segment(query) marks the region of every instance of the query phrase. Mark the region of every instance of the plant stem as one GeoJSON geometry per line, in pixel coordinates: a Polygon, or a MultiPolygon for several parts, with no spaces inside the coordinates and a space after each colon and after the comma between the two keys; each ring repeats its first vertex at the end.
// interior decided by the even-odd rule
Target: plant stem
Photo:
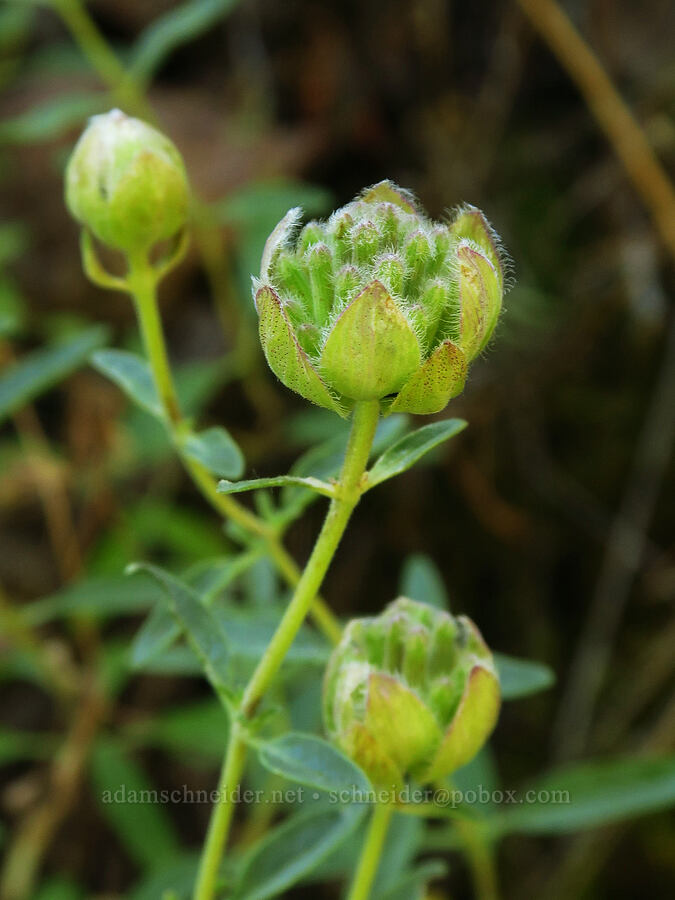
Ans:
{"type": "Polygon", "coordinates": [[[499,893],[496,869],[492,849],[484,837],[476,823],[467,819],[459,819],[454,823],[463,845],[466,860],[470,870],[475,895],[478,900],[499,900],[499,893]]]}
{"type": "Polygon", "coordinates": [[[347,900],[367,900],[376,875],[394,807],[390,804],[378,803],[374,808],[367,836],[350,889],[347,900]]]}
{"type": "MultiPolygon", "coordinates": [[[[278,534],[265,522],[228,495],[218,493],[216,482],[206,468],[181,452],[179,438],[185,435],[189,425],[182,415],[168,357],[158,306],[156,275],[144,253],[129,258],[128,289],[134,302],[144,347],[169,430],[184,465],[201,494],[214,509],[249,533],[262,539],[265,543],[268,554],[287,583],[295,587],[301,577],[297,566],[280,542],[278,534]]],[[[315,596],[311,614],[319,628],[332,643],[337,643],[341,633],[339,621],[321,598],[315,596]]]]}
{"type": "MultiPolygon", "coordinates": [[[[262,697],[274,679],[299,629],[308,613],[334,555],[350,517],[361,496],[362,482],[379,416],[379,403],[375,401],[362,401],[355,406],[351,431],[335,498],[331,502],[326,518],[311,555],[297,585],[293,596],[265,652],[259,662],[243,694],[240,711],[242,718],[252,718],[262,697]]],[[[213,812],[193,900],[212,900],[215,892],[218,868],[226,843],[233,812],[231,797],[243,774],[246,748],[242,726],[234,721],[219,785],[219,800],[213,812]]]]}

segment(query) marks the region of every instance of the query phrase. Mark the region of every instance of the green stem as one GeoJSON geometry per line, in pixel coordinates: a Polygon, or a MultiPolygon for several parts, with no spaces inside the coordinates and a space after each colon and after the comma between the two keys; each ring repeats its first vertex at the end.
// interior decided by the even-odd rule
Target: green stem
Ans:
{"type": "Polygon", "coordinates": [[[347,899],[348,900],[367,900],[376,875],[394,807],[390,804],[378,803],[374,808],[367,836],[347,899]]]}
{"type": "MultiPolygon", "coordinates": [[[[326,518],[311,555],[297,585],[293,596],[265,652],[259,662],[244,692],[240,712],[244,719],[252,717],[261,699],[273,681],[299,629],[308,613],[338,546],[350,517],[361,496],[363,475],[366,468],[379,416],[379,402],[365,401],[357,404],[354,410],[352,427],[335,499],[331,502],[326,518]]],[[[193,900],[212,900],[216,888],[217,872],[226,843],[233,812],[231,797],[243,774],[246,748],[241,726],[235,723],[231,731],[220,783],[219,800],[213,812],[193,900]]]]}
{"type": "Polygon", "coordinates": [[[92,67],[120,105],[128,107],[128,110],[142,116],[150,121],[154,121],[154,115],[141,91],[127,72],[101,33],[81,0],[51,0],[51,4],[70,32],[74,40],[92,67]]]}
{"type": "Polygon", "coordinates": [[[478,900],[499,900],[499,892],[496,868],[492,848],[485,839],[479,826],[467,819],[458,819],[455,823],[455,827],[460,837],[464,850],[465,857],[469,867],[475,895],[478,900]]]}
{"type": "MultiPolygon", "coordinates": [[[[184,465],[201,494],[218,513],[233,521],[250,534],[259,537],[265,542],[267,551],[283,578],[293,587],[299,582],[300,574],[295,562],[282,545],[276,532],[269,525],[228,495],[218,493],[216,482],[206,468],[180,452],[179,435],[184,436],[189,425],[182,417],[169,361],[158,307],[156,275],[145,254],[130,256],[127,285],[134,302],[145,351],[170,432],[184,465]]],[[[312,608],[312,616],[317,625],[332,643],[337,643],[341,633],[339,621],[321,598],[316,596],[312,608]]]]}

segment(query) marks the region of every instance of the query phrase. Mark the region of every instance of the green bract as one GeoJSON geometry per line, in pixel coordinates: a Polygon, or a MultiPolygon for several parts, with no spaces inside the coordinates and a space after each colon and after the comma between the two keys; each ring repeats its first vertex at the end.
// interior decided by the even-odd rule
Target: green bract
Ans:
{"type": "Polygon", "coordinates": [[[312,402],[346,415],[355,401],[380,400],[384,412],[439,413],[464,387],[468,363],[484,348],[494,329],[501,307],[504,278],[497,237],[482,213],[474,207],[463,207],[450,225],[431,222],[419,209],[411,195],[386,180],[365,191],[360,197],[334,213],[326,223],[311,222],[296,232],[301,210],[292,209],[272,232],[264,250],[260,280],[254,284],[262,346],[271,369],[285,385],[312,402]]]}
{"type": "Polygon", "coordinates": [[[66,171],[66,202],[72,215],[102,242],[118,250],[129,253],[146,251],[158,242],[173,237],[186,223],[189,204],[189,188],[183,161],[177,149],[169,139],[152,127],[117,110],[113,110],[106,114],[94,116],[75,147],[66,171]]]}
{"type": "Polygon", "coordinates": [[[496,724],[500,703],[499,683],[492,656],[475,625],[466,616],[455,617],[434,607],[405,598],[398,598],[377,617],[350,621],[329,662],[324,685],[324,722],[329,735],[368,775],[376,786],[398,788],[408,775],[423,784],[444,777],[470,761],[487,739],[496,724]]]}

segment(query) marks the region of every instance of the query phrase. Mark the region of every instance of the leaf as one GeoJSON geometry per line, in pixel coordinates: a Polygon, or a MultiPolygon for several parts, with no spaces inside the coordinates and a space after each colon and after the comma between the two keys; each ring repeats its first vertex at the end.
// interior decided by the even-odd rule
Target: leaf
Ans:
{"type": "Polygon", "coordinates": [[[133,49],[129,72],[131,78],[143,84],[148,82],[167,56],[177,47],[193,40],[212,26],[236,6],[240,0],[192,0],[158,17],[141,33],[133,49]]]}
{"type": "Polygon", "coordinates": [[[37,626],[61,617],[78,616],[89,616],[100,618],[117,615],[134,614],[151,608],[162,596],[156,585],[141,578],[121,576],[84,579],[48,597],[23,606],[21,612],[28,623],[37,626]]]}
{"type": "Polygon", "coordinates": [[[202,604],[198,596],[184,583],[158,566],[143,563],[131,565],[129,572],[146,571],[160,583],[170,600],[172,610],[184,631],[192,648],[196,654],[208,679],[217,692],[222,693],[226,696],[230,694],[230,656],[227,638],[210,610],[202,604]]]}
{"type": "Polygon", "coordinates": [[[132,668],[139,669],[144,668],[148,663],[170,647],[181,634],[181,627],[173,614],[162,599],[152,610],[137,633],[132,644],[131,659],[132,668]]]}
{"type": "Polygon", "coordinates": [[[25,300],[12,281],[0,274],[0,338],[12,337],[20,332],[25,320],[25,300]]]}
{"type": "Polygon", "coordinates": [[[239,478],[244,470],[244,457],[239,447],[224,427],[213,427],[196,434],[190,434],[182,443],[181,448],[184,454],[202,465],[216,476],[223,478],[239,478]]]}
{"type": "Polygon", "coordinates": [[[288,779],[317,789],[321,791],[344,792],[355,795],[364,794],[370,790],[369,780],[361,770],[338,749],[323,739],[307,734],[290,732],[282,736],[258,745],[258,757],[263,766],[271,771],[288,779]]]}
{"type": "Polygon", "coordinates": [[[669,808],[675,803],[675,754],[663,757],[642,758],[635,757],[583,763],[555,770],[528,787],[535,802],[508,807],[487,822],[497,837],[515,833],[540,834],[553,834],[574,832],[669,808]]]}
{"type": "Polygon", "coordinates": [[[406,435],[384,452],[367,474],[366,490],[405,471],[414,465],[420,458],[440,444],[462,431],[468,425],[465,421],[458,419],[451,419],[443,421],[434,422],[406,435]]]}
{"type": "Polygon", "coordinates": [[[68,341],[52,347],[43,348],[32,353],[6,368],[0,380],[0,422],[66,377],[86,362],[92,351],[105,342],[108,330],[100,326],[95,326],[87,329],[68,341]]]}
{"type": "Polygon", "coordinates": [[[141,879],[127,895],[127,900],[164,900],[166,891],[175,890],[181,898],[188,897],[195,882],[198,870],[199,858],[198,854],[189,854],[181,853],[177,859],[165,863],[161,870],[148,873],[141,879]]]}
{"type": "Polygon", "coordinates": [[[105,109],[108,102],[104,93],[80,92],[59,96],[46,102],[32,107],[25,112],[0,123],[0,143],[29,144],[55,139],[72,128],[80,125],[90,116],[105,109]]]}
{"type": "Polygon", "coordinates": [[[220,223],[240,228],[255,229],[259,228],[269,234],[290,208],[301,207],[306,215],[318,215],[330,208],[333,199],[331,193],[323,188],[290,179],[277,178],[250,182],[244,186],[231,192],[223,199],[212,205],[212,209],[220,223]]]}
{"type": "Polygon", "coordinates": [[[177,757],[182,763],[186,762],[186,756],[191,755],[205,760],[210,763],[219,761],[225,750],[229,728],[228,716],[220,703],[215,698],[167,710],[142,721],[134,721],[125,727],[123,735],[137,745],[161,748],[177,757]]]}
{"type": "Polygon", "coordinates": [[[117,384],[128,397],[147,412],[160,420],[164,417],[162,406],[156,390],[151,372],[148,363],[141,357],[131,352],[114,349],[106,349],[94,353],[91,358],[92,365],[100,372],[117,384]]]}
{"type": "Polygon", "coordinates": [[[85,896],[84,890],[77,884],[69,879],[57,877],[55,878],[50,878],[41,884],[39,889],[32,900],[84,900],[85,896]]]}
{"type": "Polygon", "coordinates": [[[268,833],[249,853],[234,894],[234,900],[260,900],[280,894],[303,878],[338,848],[354,829],[362,817],[366,807],[351,806],[346,809],[333,808],[301,813],[293,817],[268,833]]]}
{"type": "Polygon", "coordinates": [[[217,492],[227,494],[238,493],[252,490],[289,485],[305,487],[327,497],[333,497],[335,493],[333,485],[312,477],[303,477],[287,475],[246,480],[236,482],[228,481],[220,481],[217,492]]]}
{"type": "Polygon", "coordinates": [[[37,732],[27,732],[0,728],[0,766],[19,760],[48,759],[57,747],[57,743],[53,735],[37,732]]]}
{"type": "Polygon", "coordinates": [[[179,844],[171,823],[162,805],[155,797],[159,795],[138,765],[125,752],[119,742],[111,738],[99,738],[94,747],[91,762],[91,772],[95,791],[102,813],[133,860],[145,870],[156,869],[173,860],[179,853],[179,844]]]}
{"type": "Polygon", "coordinates": [[[496,653],[494,657],[500,681],[502,698],[507,701],[527,696],[549,688],[555,683],[555,675],[552,669],[545,664],[534,661],[516,658],[504,654],[496,653]]]}
{"type": "Polygon", "coordinates": [[[421,602],[427,603],[439,609],[450,610],[449,600],[442,577],[440,572],[430,557],[424,554],[412,554],[405,560],[400,585],[400,591],[402,595],[421,602]]]}

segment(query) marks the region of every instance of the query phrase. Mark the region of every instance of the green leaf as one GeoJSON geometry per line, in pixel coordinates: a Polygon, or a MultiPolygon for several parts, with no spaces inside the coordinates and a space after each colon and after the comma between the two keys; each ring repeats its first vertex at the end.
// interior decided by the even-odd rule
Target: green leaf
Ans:
{"type": "Polygon", "coordinates": [[[25,112],[0,123],[0,143],[29,144],[55,139],[67,131],[82,124],[90,116],[105,109],[107,104],[106,95],[101,93],[80,92],[59,96],[46,102],[32,107],[25,112]]]}
{"type": "Polygon", "coordinates": [[[6,728],[0,728],[0,766],[19,760],[38,759],[36,760],[48,759],[57,747],[57,742],[54,736],[45,733],[17,731],[6,728]]]}
{"type": "Polygon", "coordinates": [[[130,78],[146,84],[165,59],[176,47],[193,40],[212,26],[236,6],[240,0],[191,0],[157,18],[142,32],[135,44],[130,65],[130,78]]]}
{"type": "Polygon", "coordinates": [[[27,622],[35,626],[63,617],[87,615],[98,618],[137,613],[151,608],[163,596],[157,586],[145,579],[136,577],[116,576],[84,579],[48,597],[23,606],[21,611],[27,622]]]}
{"type": "Polygon", "coordinates": [[[213,427],[196,434],[190,434],[182,443],[181,448],[183,453],[206,468],[215,475],[222,478],[239,478],[244,470],[244,458],[241,450],[226,430],[222,427],[213,427]]]}
{"type": "Polygon", "coordinates": [[[496,653],[494,656],[499,676],[502,696],[503,700],[511,700],[527,696],[549,688],[555,683],[555,675],[552,669],[545,664],[534,661],[516,658],[504,654],[496,653]]]}
{"type": "Polygon", "coordinates": [[[434,422],[406,435],[384,452],[367,474],[366,490],[405,471],[414,465],[418,460],[435,447],[459,433],[466,427],[467,423],[459,419],[450,419],[445,421],[434,422]]]}
{"type": "Polygon", "coordinates": [[[301,207],[306,215],[318,215],[330,208],[333,199],[331,193],[320,187],[289,179],[279,178],[249,182],[244,186],[231,192],[223,199],[212,206],[219,223],[241,228],[256,229],[263,228],[268,234],[290,208],[301,207]]]}
{"type": "Polygon", "coordinates": [[[0,381],[0,422],[42,393],[61,381],[86,362],[93,349],[104,343],[107,337],[107,330],[100,326],[94,326],[63,343],[35,351],[5,369],[0,381]]]}
{"type": "Polygon", "coordinates": [[[427,603],[439,609],[450,610],[449,600],[441,574],[435,564],[430,557],[424,554],[412,554],[405,560],[399,590],[402,595],[418,601],[427,603]]]}
{"type": "Polygon", "coordinates": [[[55,877],[44,881],[34,896],[33,900],[84,900],[85,896],[84,889],[74,882],[69,879],[59,877],[55,877]]]}
{"type": "Polygon", "coordinates": [[[234,900],[260,900],[281,894],[308,874],[341,845],[357,825],[366,807],[351,806],[344,809],[332,808],[300,813],[268,833],[249,853],[234,894],[234,900]]]}
{"type": "Polygon", "coordinates": [[[149,366],[145,360],[136,354],[126,351],[114,349],[106,349],[94,353],[91,358],[92,365],[100,372],[117,384],[122,390],[133,402],[158,419],[162,419],[164,414],[161,403],[156,391],[152,375],[149,366]]]}
{"type": "Polygon", "coordinates": [[[568,833],[599,826],[668,808],[675,804],[675,754],[667,756],[647,758],[635,757],[584,763],[563,768],[550,773],[528,787],[536,801],[509,807],[488,822],[493,832],[500,836],[513,833],[546,834],[568,833]]]}
{"type": "Polygon", "coordinates": [[[19,333],[25,321],[25,302],[23,297],[12,281],[4,275],[0,275],[0,338],[12,337],[19,333]]]}
{"type": "Polygon", "coordinates": [[[131,740],[133,744],[160,748],[172,754],[184,763],[187,756],[194,756],[212,763],[221,759],[225,749],[229,727],[228,716],[220,703],[215,698],[168,710],[141,721],[133,721],[124,728],[124,736],[131,740]]]}
{"type": "Polygon", "coordinates": [[[142,770],[125,752],[119,742],[111,738],[99,738],[94,747],[91,763],[92,780],[102,813],[133,860],[144,869],[149,870],[160,868],[179,854],[179,843],[163,805],[154,798],[153,787],[142,770]]]}
{"type": "Polygon", "coordinates": [[[219,493],[229,494],[273,487],[293,485],[307,488],[327,497],[334,497],[334,486],[313,477],[301,477],[289,475],[281,476],[244,480],[236,482],[228,481],[220,481],[218,488],[219,493]]]}
{"type": "Polygon", "coordinates": [[[265,768],[294,782],[300,783],[322,791],[340,792],[344,791],[352,794],[364,794],[371,789],[369,780],[361,770],[338,749],[323,739],[307,734],[291,732],[261,744],[257,746],[259,760],[265,768]]]}
{"type": "Polygon", "coordinates": [[[424,862],[412,871],[399,877],[395,885],[382,892],[373,893],[373,900],[422,900],[426,895],[426,888],[429,881],[438,878],[442,878],[446,873],[447,867],[443,860],[430,860],[424,862]]]}
{"type": "Polygon", "coordinates": [[[195,882],[198,870],[199,858],[198,854],[181,854],[179,858],[165,863],[160,870],[147,873],[126,896],[128,900],[164,900],[167,891],[171,890],[176,891],[181,898],[188,897],[195,882]]]}
{"type": "Polygon", "coordinates": [[[134,669],[144,668],[149,662],[168,649],[181,634],[181,627],[170,609],[162,599],[152,610],[137,633],[132,644],[131,659],[131,664],[134,669]]]}
{"type": "Polygon", "coordinates": [[[189,642],[197,656],[208,679],[216,691],[225,696],[230,695],[230,656],[228,641],[217,620],[209,609],[203,605],[199,598],[190,587],[171,574],[157,566],[144,563],[131,566],[128,571],[146,571],[156,579],[164,589],[170,601],[172,611],[186,634],[189,642]]]}

